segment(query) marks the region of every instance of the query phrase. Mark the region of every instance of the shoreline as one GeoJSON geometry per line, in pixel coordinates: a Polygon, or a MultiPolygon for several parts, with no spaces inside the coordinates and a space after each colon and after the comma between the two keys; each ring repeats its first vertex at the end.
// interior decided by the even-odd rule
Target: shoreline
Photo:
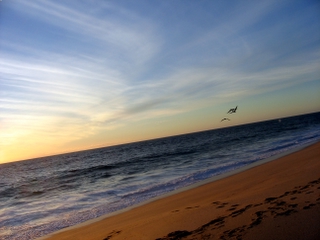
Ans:
{"type": "MultiPolygon", "coordinates": [[[[205,223],[209,217],[199,217],[199,215],[205,215],[200,209],[199,203],[203,202],[201,198],[206,199],[209,197],[214,198],[213,196],[206,194],[203,189],[210,188],[215,188],[210,185],[224,185],[226,190],[219,193],[218,195],[225,195],[219,198],[229,199],[233,195],[237,195],[237,200],[244,199],[237,194],[234,189],[227,189],[226,186],[230,186],[229,182],[240,177],[243,181],[243,175],[254,174],[254,170],[266,168],[270,167],[270,162],[274,165],[279,165],[277,160],[291,157],[314,148],[312,157],[320,160],[315,151],[319,153],[320,146],[320,142],[316,142],[297,147],[276,155],[235,170],[215,176],[191,185],[165,194],[151,199],[130,207],[107,214],[67,228],[62,229],[42,237],[37,240],[50,239],[130,239],[129,235],[135,239],[172,239],[170,238],[158,238],[165,235],[164,233],[170,233],[170,229],[174,229],[171,225],[176,225],[177,231],[185,231],[191,234],[192,226],[196,229],[197,225],[201,226],[201,223],[205,223]],[[202,218],[198,221],[194,221],[184,224],[173,224],[172,220],[170,225],[165,224],[155,224],[160,221],[167,221],[168,215],[176,215],[174,208],[179,208],[182,203],[182,198],[185,205],[191,205],[196,201],[198,205],[195,207],[187,206],[186,209],[198,209],[198,213],[192,215],[193,217],[202,218]],[[146,236],[139,236],[141,226],[135,229],[134,226],[140,225],[135,222],[146,223],[153,225],[150,219],[154,220],[155,227],[162,226],[162,230],[152,231],[146,236]],[[199,196],[195,197],[191,196],[200,191],[199,196]],[[82,238],[82,232],[86,232],[85,238],[82,238]],[[112,227],[121,229],[123,230],[111,230],[112,227]],[[183,230],[183,227],[190,228],[187,230],[183,230]],[[162,211],[158,210],[159,206],[161,206],[162,211]],[[102,225],[108,226],[106,230],[102,225]],[[125,236],[126,229],[129,231],[125,236]],[[144,215],[146,210],[148,215],[144,215]],[[128,221],[128,216],[132,221],[128,221]],[[162,236],[159,232],[163,232],[162,236]],[[105,238],[101,238],[104,234],[105,238]],[[102,228],[99,231],[99,226],[102,228]]],[[[218,201],[212,201],[219,205],[215,214],[217,214],[227,205],[225,201],[221,206],[218,201]]],[[[251,176],[253,183],[258,176],[251,176]]],[[[184,218],[179,217],[176,219],[185,222],[184,218]]],[[[241,181],[236,181],[236,185],[241,185],[241,181]]],[[[251,189],[250,199],[254,197],[251,189]]],[[[190,218],[189,214],[180,214],[185,216],[190,218]]],[[[320,164],[316,164],[319,171],[320,164]]],[[[247,180],[245,185],[250,185],[247,180]]],[[[250,183],[254,187],[256,184],[250,183]]],[[[178,209],[176,212],[181,212],[178,209]]],[[[317,179],[313,179],[315,182],[317,179]]],[[[236,208],[236,206],[230,208],[236,208]]]]}

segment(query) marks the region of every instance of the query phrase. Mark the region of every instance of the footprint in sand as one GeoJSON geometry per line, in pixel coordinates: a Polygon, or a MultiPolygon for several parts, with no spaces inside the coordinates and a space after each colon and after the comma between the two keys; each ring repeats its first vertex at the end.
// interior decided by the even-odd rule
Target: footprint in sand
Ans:
{"type": "Polygon", "coordinates": [[[267,203],[274,201],[278,199],[277,197],[268,197],[270,198],[266,198],[265,201],[267,203]]]}
{"type": "Polygon", "coordinates": [[[252,228],[260,224],[265,216],[264,214],[268,211],[258,211],[255,213],[257,217],[258,218],[254,219],[253,220],[249,226],[248,227],[248,228],[252,228]]]}
{"type": "Polygon", "coordinates": [[[228,211],[232,211],[238,209],[236,207],[232,207],[228,209],[228,211]]]}
{"type": "Polygon", "coordinates": [[[273,203],[277,205],[275,206],[282,206],[286,205],[286,202],[284,201],[280,201],[273,203]]]}
{"type": "Polygon", "coordinates": [[[227,210],[230,211],[236,210],[239,205],[240,204],[235,204],[231,205],[231,207],[227,210]]]}
{"type": "Polygon", "coordinates": [[[316,204],[312,204],[312,203],[308,205],[303,207],[303,209],[309,209],[314,206],[316,206],[316,204]]]}
{"type": "Polygon", "coordinates": [[[292,208],[295,208],[299,205],[297,204],[289,204],[288,206],[292,208]]]}
{"type": "Polygon", "coordinates": [[[199,208],[201,206],[196,205],[198,206],[191,207],[193,206],[188,207],[184,208],[188,210],[190,209],[199,208]]]}
{"type": "Polygon", "coordinates": [[[293,209],[290,209],[285,211],[277,213],[276,213],[275,217],[282,216],[288,216],[292,214],[293,213],[297,212],[297,211],[293,209]]]}
{"type": "Polygon", "coordinates": [[[223,203],[218,201],[216,202],[211,202],[213,203],[211,204],[218,205],[217,208],[218,209],[219,208],[223,208],[227,205],[229,204],[227,202],[223,202],[223,203]]]}
{"type": "Polygon", "coordinates": [[[102,239],[105,240],[109,240],[115,235],[117,235],[121,233],[121,231],[113,230],[115,231],[113,231],[110,233],[109,234],[106,238],[102,239]]]}
{"type": "Polygon", "coordinates": [[[246,206],[245,207],[231,213],[229,216],[236,217],[241,214],[243,213],[254,205],[250,204],[246,206]]]}
{"type": "Polygon", "coordinates": [[[301,188],[300,189],[300,190],[304,190],[310,187],[310,185],[307,185],[301,188]]]}

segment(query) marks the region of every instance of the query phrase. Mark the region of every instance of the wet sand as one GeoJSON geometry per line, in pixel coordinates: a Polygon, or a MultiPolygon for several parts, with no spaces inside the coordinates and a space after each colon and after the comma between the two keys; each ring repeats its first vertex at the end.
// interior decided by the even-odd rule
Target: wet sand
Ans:
{"type": "Polygon", "coordinates": [[[227,177],[158,199],[117,214],[105,216],[57,232],[40,239],[93,239],[102,240],[145,239],[149,240],[186,239],[268,239],[320,239],[320,141],[301,150],[227,177]]]}

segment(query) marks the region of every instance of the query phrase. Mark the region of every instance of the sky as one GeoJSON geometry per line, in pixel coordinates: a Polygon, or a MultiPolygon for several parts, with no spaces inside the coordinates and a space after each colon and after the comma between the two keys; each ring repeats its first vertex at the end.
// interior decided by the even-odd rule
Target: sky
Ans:
{"type": "Polygon", "coordinates": [[[320,2],[316,0],[235,1],[211,0],[134,1],[124,0],[111,1],[93,0],[1,0],[0,5],[0,163],[26,159],[143,140],[200,131],[320,111],[320,2]],[[231,115],[227,113],[229,109],[238,106],[237,112],[231,115]],[[220,121],[227,116],[231,121],[220,121]]]}

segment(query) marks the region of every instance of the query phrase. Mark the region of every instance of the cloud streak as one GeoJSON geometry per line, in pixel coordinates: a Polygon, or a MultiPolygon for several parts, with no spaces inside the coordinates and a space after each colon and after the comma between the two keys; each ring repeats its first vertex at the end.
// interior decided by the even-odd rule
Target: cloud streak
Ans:
{"type": "MultiPolygon", "coordinates": [[[[79,2],[74,2],[68,6],[56,2],[42,1],[36,0],[29,2],[22,1],[19,9],[22,11],[38,17],[42,20],[53,26],[64,29],[68,32],[75,35],[74,39],[76,44],[81,44],[85,47],[82,43],[86,44],[85,41],[89,41],[93,44],[98,46],[97,53],[101,52],[118,59],[122,62],[119,64],[123,67],[124,63],[129,62],[129,65],[133,64],[139,66],[149,60],[157,51],[157,39],[154,37],[153,28],[149,22],[131,13],[130,15],[123,15],[122,10],[107,3],[100,4],[89,14],[84,5],[82,8],[77,7],[79,2]],[[96,17],[96,15],[101,17],[96,17]]],[[[132,70],[129,66],[126,67],[132,70]]]]}

